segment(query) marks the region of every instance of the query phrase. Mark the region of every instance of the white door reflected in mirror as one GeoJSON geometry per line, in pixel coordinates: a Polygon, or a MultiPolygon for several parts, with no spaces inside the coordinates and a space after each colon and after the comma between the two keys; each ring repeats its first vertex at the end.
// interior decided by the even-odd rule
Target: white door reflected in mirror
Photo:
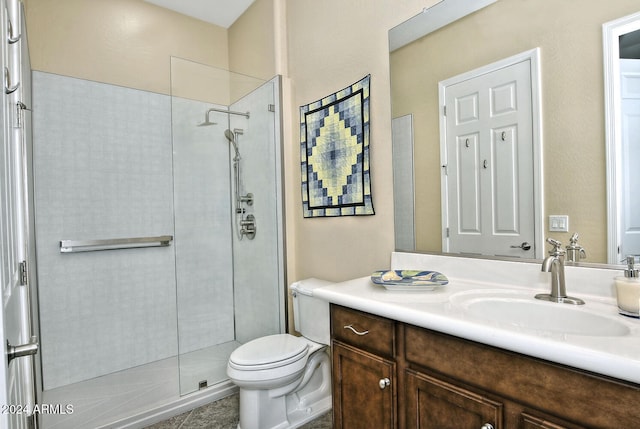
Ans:
{"type": "Polygon", "coordinates": [[[620,249],[620,256],[635,255],[640,255],[640,198],[636,195],[640,185],[640,140],[640,59],[620,59],[621,99],[621,147],[622,155],[620,161],[621,173],[623,178],[621,187],[622,193],[622,209],[619,215],[621,220],[620,229],[621,241],[619,245],[620,249]]]}
{"type": "Polygon", "coordinates": [[[488,255],[533,258],[540,255],[542,244],[536,233],[536,219],[542,220],[541,199],[536,197],[536,177],[541,176],[535,170],[538,142],[534,142],[534,124],[538,122],[534,107],[534,96],[532,77],[532,58],[537,54],[534,50],[440,82],[441,128],[442,186],[443,251],[453,253],[472,253],[488,255]]]}
{"type": "Polygon", "coordinates": [[[607,168],[608,248],[608,264],[618,264],[628,255],[640,256],[640,201],[634,191],[640,187],[640,172],[637,167],[640,160],[640,76],[640,50],[635,40],[640,38],[640,12],[603,24],[603,37],[604,59],[607,168]]]}

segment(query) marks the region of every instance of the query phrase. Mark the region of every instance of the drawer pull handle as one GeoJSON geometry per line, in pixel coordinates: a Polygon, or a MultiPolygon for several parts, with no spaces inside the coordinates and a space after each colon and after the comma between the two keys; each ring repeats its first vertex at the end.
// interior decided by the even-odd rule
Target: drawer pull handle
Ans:
{"type": "Polygon", "coordinates": [[[349,329],[357,335],[362,336],[366,335],[370,332],[368,330],[360,332],[361,331],[357,331],[351,324],[349,325],[344,326],[344,329],[349,329]]]}
{"type": "Polygon", "coordinates": [[[494,429],[494,426],[493,425],[489,423],[485,423],[480,429],[494,429]]]}
{"type": "MultiPolygon", "coordinates": [[[[384,390],[386,387],[390,386],[391,382],[389,378],[384,378],[379,380],[379,385],[380,389],[384,390]]],[[[492,427],[491,429],[493,429],[492,427]]]]}

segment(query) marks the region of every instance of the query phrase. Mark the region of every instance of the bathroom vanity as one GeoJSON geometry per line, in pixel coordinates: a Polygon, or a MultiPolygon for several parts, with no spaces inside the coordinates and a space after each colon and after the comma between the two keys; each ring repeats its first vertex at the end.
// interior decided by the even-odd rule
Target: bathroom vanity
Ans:
{"type": "Polygon", "coordinates": [[[524,299],[547,287],[548,276],[541,272],[538,264],[480,261],[419,255],[404,257],[395,254],[391,261],[394,269],[420,268],[437,270],[448,275],[451,283],[441,289],[428,292],[390,292],[373,283],[366,277],[326,287],[314,294],[331,302],[331,323],[333,368],[334,428],[436,428],[440,429],[557,428],[617,428],[638,426],[640,418],[640,321],[617,315],[615,301],[609,294],[615,271],[568,269],[566,286],[572,294],[581,296],[587,303],[580,309],[565,304],[543,303],[539,311],[537,302],[524,299]],[[547,319],[537,328],[535,319],[518,319],[519,314],[510,314],[518,323],[505,323],[499,303],[514,304],[517,313],[530,308],[530,313],[553,311],[543,315],[547,319]],[[473,313],[474,305],[487,303],[495,309],[495,315],[473,313]],[[464,267],[467,273],[477,273],[473,279],[457,277],[463,275],[457,267],[464,267]]]}
{"type": "Polygon", "coordinates": [[[610,428],[635,427],[640,420],[640,386],[523,355],[336,305],[332,305],[334,428],[393,428],[397,427],[418,428],[484,429],[495,428],[572,428],[587,427],[610,428]],[[359,335],[343,326],[351,326],[360,333],[369,332],[365,335],[359,335]]]}

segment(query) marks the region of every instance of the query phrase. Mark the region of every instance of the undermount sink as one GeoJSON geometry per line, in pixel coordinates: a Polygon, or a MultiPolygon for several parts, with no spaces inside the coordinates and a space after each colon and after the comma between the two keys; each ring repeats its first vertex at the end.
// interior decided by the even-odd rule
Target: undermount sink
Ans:
{"type": "Polygon", "coordinates": [[[611,316],[595,312],[589,308],[597,305],[576,306],[542,301],[534,299],[535,292],[500,290],[484,290],[480,291],[469,291],[456,294],[451,297],[451,303],[462,310],[464,315],[494,323],[506,328],[584,336],[624,336],[630,333],[630,328],[615,315],[611,316]]]}

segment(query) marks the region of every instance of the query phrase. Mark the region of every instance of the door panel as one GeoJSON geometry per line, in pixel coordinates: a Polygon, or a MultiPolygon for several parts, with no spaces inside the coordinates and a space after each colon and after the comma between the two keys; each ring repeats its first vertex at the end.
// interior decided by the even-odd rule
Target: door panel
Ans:
{"type": "Polygon", "coordinates": [[[475,253],[524,257],[532,257],[536,254],[534,245],[528,250],[510,247],[524,242],[535,243],[534,171],[531,63],[528,59],[508,66],[499,68],[445,87],[445,112],[452,112],[446,115],[445,135],[446,167],[443,179],[447,193],[444,223],[449,235],[443,239],[443,250],[448,252],[475,253]]]}
{"type": "Polygon", "coordinates": [[[520,218],[518,192],[518,183],[519,171],[518,164],[517,125],[495,129],[492,133],[492,159],[493,169],[492,184],[493,210],[492,227],[494,234],[507,234],[516,235],[520,229],[520,218]]]}
{"type": "Polygon", "coordinates": [[[455,161],[457,174],[456,178],[457,186],[457,211],[455,215],[458,220],[457,224],[457,228],[460,234],[473,234],[477,235],[482,233],[481,217],[480,172],[479,159],[480,155],[479,150],[479,137],[477,133],[475,134],[458,136],[455,155],[455,161]]]}
{"type": "Polygon", "coordinates": [[[479,120],[479,92],[473,92],[461,96],[455,99],[456,106],[455,113],[456,113],[455,118],[457,125],[462,125],[468,123],[472,123],[479,120]]]}
{"type": "Polygon", "coordinates": [[[419,429],[478,429],[489,423],[496,429],[502,429],[503,409],[502,404],[483,397],[461,387],[452,385],[424,374],[418,373],[408,369],[405,374],[407,394],[407,427],[419,429]]]}

